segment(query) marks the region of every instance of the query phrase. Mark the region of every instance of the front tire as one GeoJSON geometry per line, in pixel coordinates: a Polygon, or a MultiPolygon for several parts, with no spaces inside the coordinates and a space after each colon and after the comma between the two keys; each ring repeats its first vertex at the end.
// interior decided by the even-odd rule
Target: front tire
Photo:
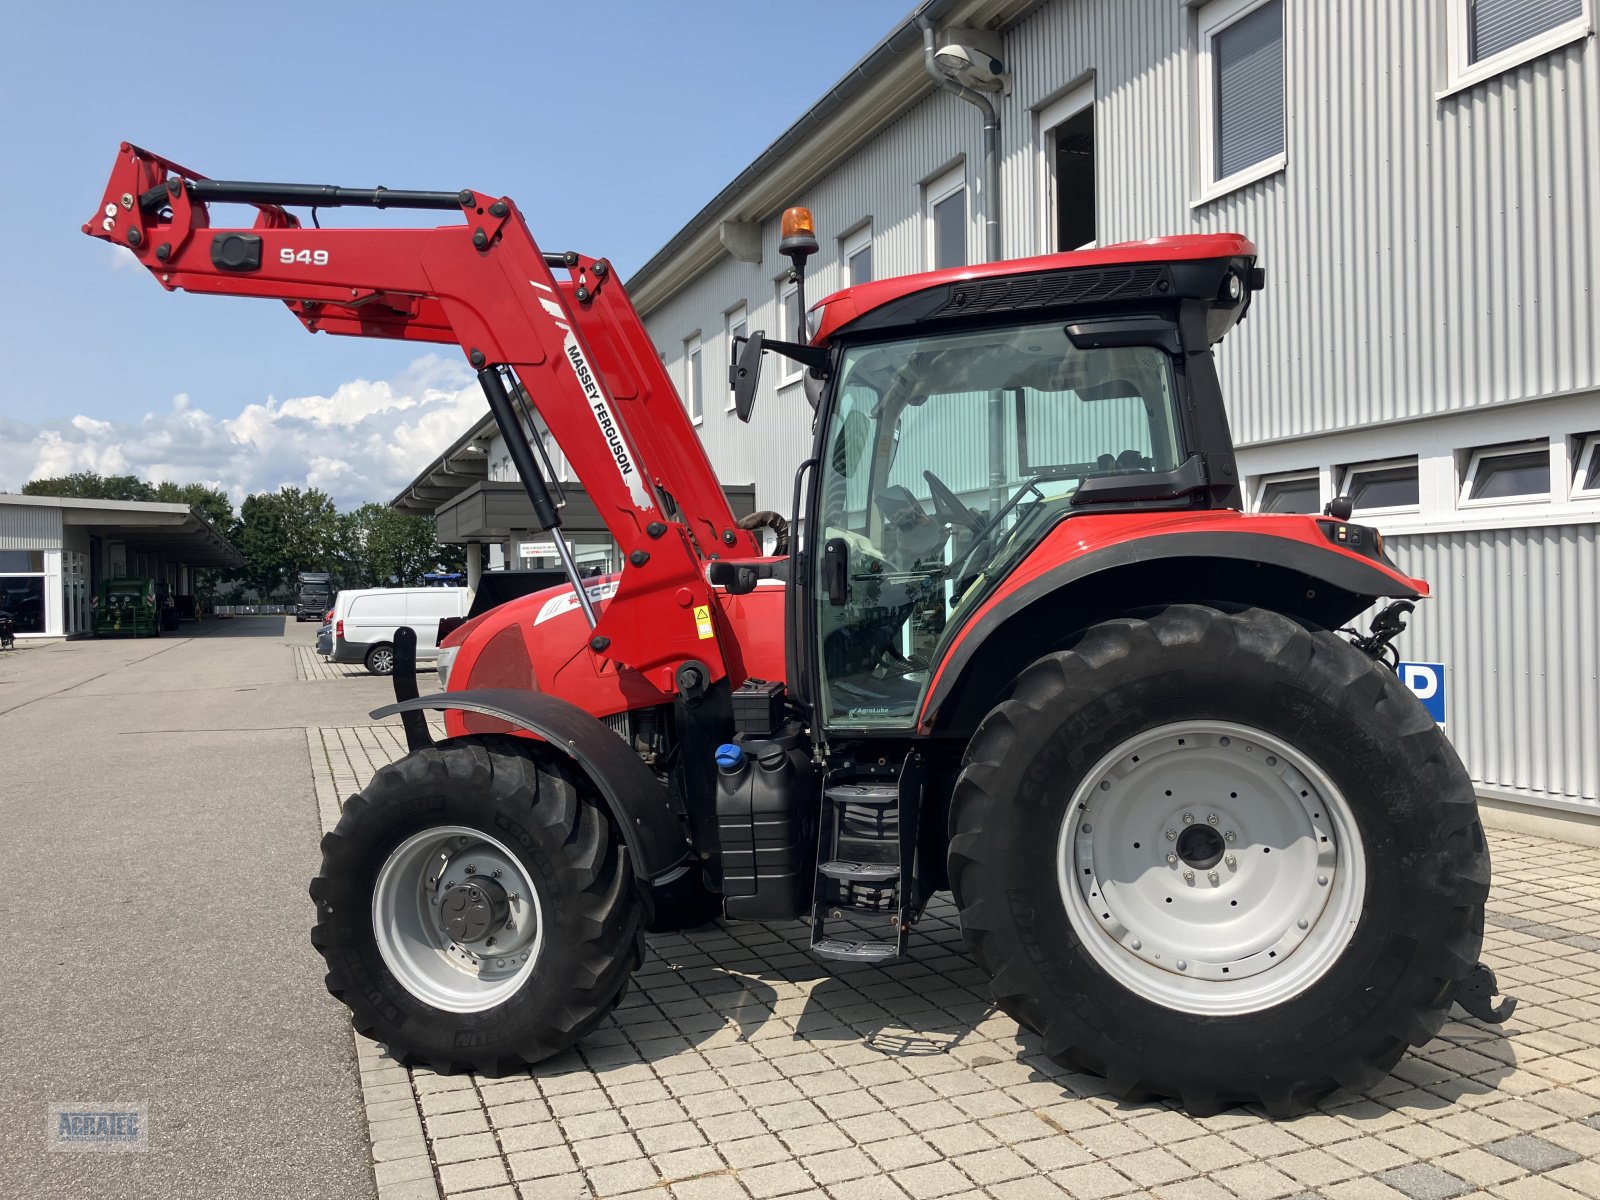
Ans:
{"type": "Polygon", "coordinates": [[[1072,649],[1037,660],[978,728],[952,799],[950,871],[968,945],[993,978],[996,1000],[1067,1066],[1103,1075],[1118,1097],[1172,1096],[1198,1114],[1236,1103],[1260,1103],[1277,1116],[1293,1113],[1341,1085],[1358,1091],[1383,1077],[1410,1045],[1429,1041],[1445,1019],[1451,987],[1477,962],[1490,867],[1470,778],[1426,711],[1392,674],[1336,637],[1257,608],[1232,613],[1178,604],[1142,620],[1114,620],[1089,629],[1072,649]]]}
{"type": "Polygon", "coordinates": [[[356,1031],[385,1044],[401,1062],[426,1064],[436,1071],[502,1074],[569,1049],[615,1007],[642,957],[641,904],[618,837],[601,802],[580,790],[562,762],[541,758],[524,738],[461,738],[413,753],[379,770],[363,793],[348,800],[336,829],[323,838],[323,867],[310,886],[319,917],[311,939],[326,961],[328,991],[350,1008],[356,1031]]]}

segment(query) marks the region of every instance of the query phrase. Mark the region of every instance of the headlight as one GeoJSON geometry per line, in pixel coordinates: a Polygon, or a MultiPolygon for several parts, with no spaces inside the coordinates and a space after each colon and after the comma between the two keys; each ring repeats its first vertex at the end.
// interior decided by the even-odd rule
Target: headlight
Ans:
{"type": "Polygon", "coordinates": [[[437,672],[441,689],[448,690],[451,668],[460,648],[459,645],[440,649],[436,662],[437,672]]]}

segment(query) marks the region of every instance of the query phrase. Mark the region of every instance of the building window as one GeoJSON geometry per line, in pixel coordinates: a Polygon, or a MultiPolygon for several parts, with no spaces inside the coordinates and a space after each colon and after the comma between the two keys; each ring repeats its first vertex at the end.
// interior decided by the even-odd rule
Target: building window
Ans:
{"type": "Polygon", "coordinates": [[[703,371],[701,338],[698,333],[685,340],[685,389],[684,400],[693,424],[699,424],[703,418],[703,371]]]}
{"type": "Polygon", "coordinates": [[[935,270],[968,265],[968,238],[966,204],[965,168],[963,163],[925,186],[925,212],[927,220],[927,251],[930,268],[935,270]]]}
{"type": "Polygon", "coordinates": [[[1198,203],[1209,200],[1282,169],[1286,160],[1283,0],[1212,0],[1199,12],[1196,86],[1200,174],[1198,203]]]}
{"type": "Polygon", "coordinates": [[[1322,511],[1319,474],[1314,471],[1309,472],[1262,477],[1256,495],[1256,511],[1263,513],[1285,513],[1314,514],[1322,511]]]}
{"type": "MultiPolygon", "coordinates": [[[[803,329],[803,315],[800,311],[798,288],[786,272],[776,283],[777,299],[779,314],[779,340],[794,342],[804,340],[803,329]]],[[[780,373],[779,386],[784,386],[797,380],[801,373],[800,365],[786,356],[779,355],[780,373]]]]}
{"type": "Polygon", "coordinates": [[[1420,507],[1420,491],[1417,459],[1412,459],[1390,460],[1351,465],[1344,469],[1339,494],[1350,498],[1354,511],[1365,513],[1414,511],[1420,507]]]}
{"type": "Polygon", "coordinates": [[[1600,433],[1592,433],[1581,439],[1577,456],[1573,492],[1574,498],[1600,498],[1600,433]]]}
{"type": "Polygon", "coordinates": [[[1091,80],[1039,112],[1040,153],[1043,164],[1044,192],[1042,210],[1046,216],[1042,244],[1046,251],[1066,251],[1092,246],[1097,240],[1096,162],[1094,84],[1091,80]]]}
{"type": "Polygon", "coordinates": [[[1593,0],[1444,0],[1446,11],[1447,56],[1449,71],[1447,94],[1509,70],[1587,35],[1593,27],[1593,0]]]}
{"type": "Polygon", "coordinates": [[[870,222],[841,240],[841,257],[844,263],[845,285],[851,287],[872,281],[874,277],[873,260],[872,228],[870,222]]]}
{"type": "MultiPolygon", "coordinates": [[[[738,338],[746,337],[748,333],[747,306],[741,303],[725,314],[726,333],[730,371],[729,377],[731,381],[731,368],[739,349],[738,338]]],[[[728,387],[725,412],[734,412],[736,407],[732,387],[728,387]]]]}
{"type": "Polygon", "coordinates": [[[15,634],[47,632],[45,552],[37,550],[0,550],[0,611],[11,617],[15,634]]]}
{"type": "Polygon", "coordinates": [[[1460,502],[1464,506],[1548,499],[1551,487],[1549,442],[1539,441],[1479,449],[1472,452],[1460,494],[1460,502]]]}

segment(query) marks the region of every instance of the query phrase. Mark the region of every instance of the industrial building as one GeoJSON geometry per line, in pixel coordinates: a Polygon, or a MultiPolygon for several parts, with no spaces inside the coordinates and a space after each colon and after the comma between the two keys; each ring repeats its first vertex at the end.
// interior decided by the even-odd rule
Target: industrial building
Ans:
{"type": "Polygon", "coordinates": [[[102,582],[111,579],[148,579],[154,581],[157,597],[178,599],[195,595],[198,570],[242,566],[242,557],[206,519],[186,504],[0,494],[0,610],[10,614],[19,639],[82,636],[92,629],[92,605],[102,582]]]}
{"type": "MultiPolygon", "coordinates": [[[[1267,280],[1248,317],[1217,352],[1249,508],[1312,512],[1347,494],[1359,520],[1380,527],[1400,565],[1434,585],[1402,645],[1496,820],[1595,836],[1600,829],[1600,351],[1600,58],[1593,0],[1048,0],[932,0],[916,10],[700,211],[627,283],[724,481],[753,485],[753,507],[788,512],[794,471],[811,449],[811,412],[793,365],[770,358],[752,424],[740,424],[721,385],[733,338],[755,328],[788,340],[800,332],[794,285],[777,247],[779,214],[791,204],[811,207],[823,245],[807,271],[808,298],[871,278],[1176,233],[1240,231],[1256,242],[1267,280]]],[[[475,431],[487,476],[512,479],[488,424],[475,431]]]]}

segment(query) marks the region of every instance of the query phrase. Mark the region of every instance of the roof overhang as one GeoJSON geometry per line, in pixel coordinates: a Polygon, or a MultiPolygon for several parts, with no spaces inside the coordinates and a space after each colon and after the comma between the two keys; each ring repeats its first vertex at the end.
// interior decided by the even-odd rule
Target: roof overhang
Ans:
{"type": "Polygon", "coordinates": [[[432,517],[442,504],[488,479],[487,445],[496,434],[494,419],[487,414],[416,476],[411,483],[390,501],[390,507],[404,514],[432,517]]]}
{"type": "Polygon", "coordinates": [[[665,246],[626,281],[634,307],[644,315],[663,304],[728,251],[723,240],[723,225],[766,221],[786,207],[813,183],[936,87],[923,67],[921,18],[942,26],[967,26],[999,29],[1038,5],[1040,0],[925,0],[667,242],[665,246]]]}
{"type": "Polygon", "coordinates": [[[192,507],[179,503],[95,500],[42,496],[10,495],[0,497],[0,504],[57,508],[64,527],[87,528],[92,535],[185,565],[197,567],[232,568],[243,567],[243,558],[214,525],[192,507]]]}

